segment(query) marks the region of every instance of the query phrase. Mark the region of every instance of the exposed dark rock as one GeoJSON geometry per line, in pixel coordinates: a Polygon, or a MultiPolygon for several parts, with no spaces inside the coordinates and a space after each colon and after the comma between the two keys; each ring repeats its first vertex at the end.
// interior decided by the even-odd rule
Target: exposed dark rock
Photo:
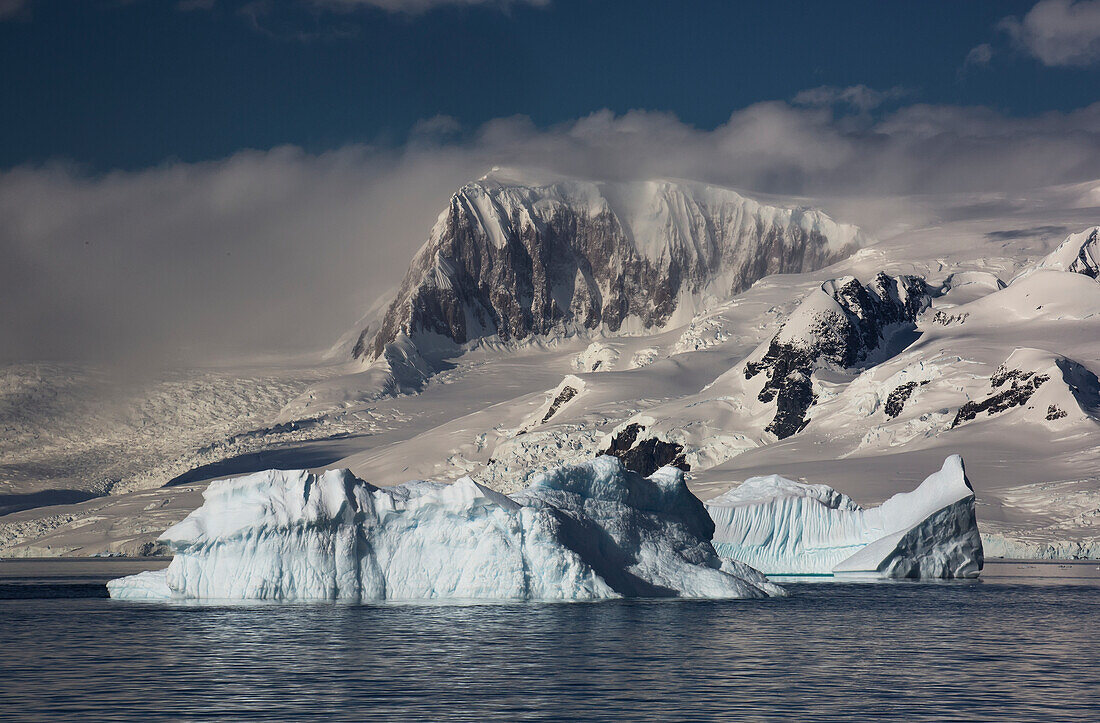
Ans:
{"type": "Polygon", "coordinates": [[[1027,372],[1017,369],[1010,369],[1001,365],[990,378],[990,384],[992,388],[996,389],[1002,386],[1008,381],[1012,381],[1012,386],[1016,386],[1017,382],[1025,382],[1033,376],[1035,372],[1027,372]]]}
{"type": "Polygon", "coordinates": [[[896,418],[902,411],[905,403],[917,386],[917,382],[906,382],[895,389],[888,395],[884,410],[887,417],[891,419],[896,418]]]}
{"type": "Polygon", "coordinates": [[[918,386],[922,386],[928,384],[930,380],[925,380],[920,382],[911,381],[900,385],[889,394],[886,401],[884,410],[887,417],[890,419],[896,418],[903,410],[905,404],[918,386]]]}
{"type": "MultiPolygon", "coordinates": [[[[1100,275],[1100,266],[1092,257],[1090,251],[1090,246],[1086,245],[1080,249],[1077,257],[1071,266],[1069,270],[1075,273],[1079,273],[1095,279],[1100,275]]],[[[1090,241],[1092,245],[1096,246],[1098,232],[1094,230],[1091,235],[1090,241]]]]}
{"type": "MultiPolygon", "coordinates": [[[[984,414],[991,417],[1011,409],[1029,405],[1036,391],[1045,384],[1052,382],[1060,389],[1064,386],[1070,400],[1087,417],[1100,422],[1100,381],[1094,373],[1076,361],[1037,349],[1021,348],[1015,350],[990,376],[989,391],[985,398],[967,402],[957,411],[952,428],[984,414]]],[[[1051,421],[1068,417],[1068,412],[1060,404],[1047,404],[1043,413],[1041,405],[1035,414],[1044,414],[1046,420],[1051,421]]],[[[1033,403],[1028,409],[1034,409],[1033,403]]]]}
{"type": "Polygon", "coordinates": [[[968,402],[960,408],[951,426],[954,428],[963,422],[973,420],[980,414],[984,413],[990,416],[1026,404],[1031,397],[1040,386],[1050,380],[1049,376],[1015,370],[1006,370],[1002,367],[991,378],[991,387],[995,389],[1002,386],[1007,382],[1011,382],[1008,387],[982,400],[968,402]]]}
{"type": "Polygon", "coordinates": [[[641,425],[632,422],[612,438],[609,448],[600,453],[618,457],[625,467],[644,476],[649,476],[662,467],[669,465],[677,467],[688,472],[690,468],[684,457],[682,445],[661,440],[655,437],[645,438],[639,441],[638,437],[646,429],[641,425]]]}
{"type": "Polygon", "coordinates": [[[826,364],[841,368],[854,367],[865,361],[870,353],[879,349],[891,331],[913,323],[931,301],[924,279],[913,276],[891,277],[881,272],[866,286],[851,277],[828,282],[808,297],[783,325],[771,341],[761,361],[746,363],[745,378],[751,379],[761,372],[766,373],[767,379],[758,396],[760,402],[776,401],[776,415],[765,429],[783,440],[806,427],[806,412],[817,401],[812,389],[811,375],[817,365],[826,364]]]}
{"type": "Polygon", "coordinates": [[[143,557],[171,555],[171,550],[167,545],[156,541],[150,541],[142,544],[141,548],[139,549],[138,554],[143,557]]]}
{"type": "Polygon", "coordinates": [[[627,318],[636,317],[646,329],[667,322],[683,293],[738,293],[769,274],[811,271],[848,256],[857,248],[859,233],[811,209],[779,210],[761,206],[730,191],[665,181],[630,186],[625,195],[649,194],[643,214],[669,219],[668,230],[654,239],[638,238],[649,231],[633,228],[630,204],[616,202],[619,186],[577,182],[558,182],[539,187],[486,179],[460,188],[412,263],[398,293],[379,325],[362,331],[352,353],[357,358],[377,359],[399,335],[436,334],[457,344],[493,335],[506,342],[571,329],[619,329],[627,318]],[[711,288],[718,277],[729,280],[728,288],[711,288]],[[833,229],[841,238],[827,239],[819,229],[833,229]],[[659,253],[646,246],[660,244],[659,253]]]}
{"type": "Polygon", "coordinates": [[[558,410],[561,406],[576,396],[579,391],[570,386],[565,386],[554,400],[546,413],[540,423],[546,423],[558,410]]]}
{"type": "Polygon", "coordinates": [[[938,310],[933,314],[932,323],[938,325],[947,326],[964,323],[969,316],[969,312],[963,312],[959,314],[949,314],[943,311],[938,310]]]}
{"type": "Polygon", "coordinates": [[[770,391],[769,397],[765,399],[762,392],[761,401],[770,401],[771,394],[776,397],[776,413],[771,422],[765,427],[765,431],[775,434],[781,440],[802,430],[809,423],[805,418],[806,412],[818,400],[812,389],[812,383],[810,377],[802,371],[794,370],[781,379],[770,391]]]}

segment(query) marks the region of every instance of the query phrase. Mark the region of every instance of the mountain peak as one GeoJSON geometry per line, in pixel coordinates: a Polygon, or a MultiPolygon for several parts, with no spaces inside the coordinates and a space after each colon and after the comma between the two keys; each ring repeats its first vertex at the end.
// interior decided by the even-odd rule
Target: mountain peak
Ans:
{"type": "Polygon", "coordinates": [[[537,336],[561,336],[597,328],[612,333],[642,333],[688,319],[706,299],[726,299],[768,274],[808,272],[846,257],[867,241],[857,227],[838,223],[819,210],[765,205],[729,189],[694,182],[660,179],[632,182],[591,181],[499,167],[456,191],[412,263],[398,293],[377,329],[362,332],[353,355],[370,360],[382,357],[386,346],[403,334],[417,343],[423,338],[460,345],[488,337],[511,343],[537,336]]]}

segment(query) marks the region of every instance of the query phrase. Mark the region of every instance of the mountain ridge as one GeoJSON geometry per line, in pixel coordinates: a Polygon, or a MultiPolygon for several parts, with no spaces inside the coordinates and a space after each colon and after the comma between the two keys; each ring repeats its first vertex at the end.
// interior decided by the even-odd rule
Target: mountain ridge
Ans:
{"type": "Polygon", "coordinates": [[[458,346],[491,337],[507,342],[601,329],[614,334],[644,333],[681,321],[686,323],[707,299],[727,299],[767,275],[815,270],[845,258],[869,241],[858,227],[836,222],[821,211],[806,207],[789,208],[764,204],[727,189],[693,182],[664,179],[635,182],[600,182],[557,178],[548,182],[517,178],[499,171],[463,186],[453,195],[409,267],[399,290],[378,324],[362,329],[351,355],[369,363],[386,356],[386,346],[406,336],[420,347],[422,340],[458,346]]]}

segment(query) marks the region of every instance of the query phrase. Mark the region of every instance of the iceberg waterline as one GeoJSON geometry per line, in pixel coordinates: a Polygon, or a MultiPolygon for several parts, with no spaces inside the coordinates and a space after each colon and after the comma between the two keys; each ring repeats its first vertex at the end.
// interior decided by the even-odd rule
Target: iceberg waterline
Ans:
{"type": "Polygon", "coordinates": [[[908,578],[975,578],[983,567],[984,555],[974,509],[974,495],[959,455],[950,455],[941,468],[911,492],[897,494],[876,508],[864,509],[844,495],[824,485],[808,485],[774,475],[752,478],[721,496],[705,503],[717,527],[712,543],[720,555],[742,561],[768,574],[824,574],[908,578]]]}
{"type": "Polygon", "coordinates": [[[451,485],[419,482],[379,489],[341,469],[317,475],[302,471],[270,471],[213,483],[204,493],[204,505],[160,537],[175,554],[169,568],[110,581],[110,596],[123,599],[245,599],[358,601],[457,599],[587,600],[627,597],[759,598],[785,593],[748,565],[719,558],[710,542],[715,528],[702,503],[688,490],[681,471],[667,467],[646,478],[625,469],[617,458],[601,457],[581,464],[561,467],[536,476],[529,487],[509,498],[465,478],[451,485]]]}

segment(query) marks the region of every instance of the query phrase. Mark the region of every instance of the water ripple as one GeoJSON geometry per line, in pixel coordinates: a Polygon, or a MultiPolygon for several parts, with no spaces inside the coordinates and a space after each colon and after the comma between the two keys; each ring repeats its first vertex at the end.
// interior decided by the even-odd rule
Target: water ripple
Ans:
{"type": "Polygon", "coordinates": [[[0,600],[0,719],[187,720],[261,719],[400,720],[989,720],[1096,721],[1100,716],[1096,622],[1100,608],[1100,588],[1091,586],[794,584],[792,598],[772,601],[626,601],[596,604],[417,606],[270,605],[238,607],[177,607],[86,599],[0,600]]]}

